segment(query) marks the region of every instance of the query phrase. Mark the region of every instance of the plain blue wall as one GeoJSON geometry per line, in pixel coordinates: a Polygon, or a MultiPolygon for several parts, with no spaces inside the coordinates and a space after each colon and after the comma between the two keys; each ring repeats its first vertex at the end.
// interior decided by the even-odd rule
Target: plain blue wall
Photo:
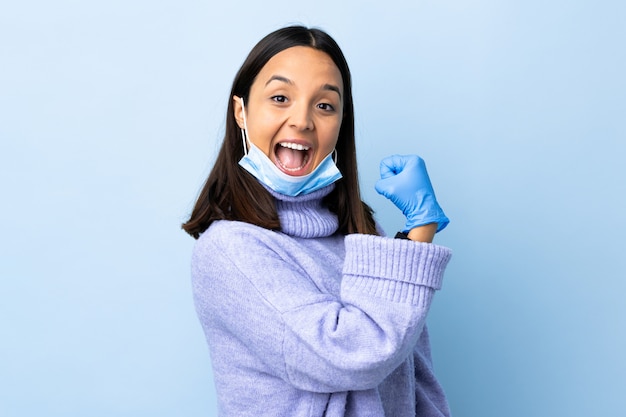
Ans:
{"type": "Polygon", "coordinates": [[[0,6],[0,179],[1,183],[0,250],[0,416],[211,416],[215,411],[209,356],[192,304],[189,281],[189,257],[193,241],[179,230],[209,169],[220,141],[231,78],[252,46],[268,32],[290,23],[318,26],[330,32],[342,46],[353,71],[361,177],[364,195],[389,233],[401,227],[402,218],[391,205],[373,191],[379,159],[391,153],[419,153],[426,159],[437,194],[452,223],[436,240],[455,250],[442,291],[437,295],[430,319],[435,365],[456,417],[497,417],[621,415],[626,408],[625,259],[626,56],[625,5],[618,1],[354,1],[342,2],[242,1],[213,3],[206,1],[24,1],[0,6]]]}

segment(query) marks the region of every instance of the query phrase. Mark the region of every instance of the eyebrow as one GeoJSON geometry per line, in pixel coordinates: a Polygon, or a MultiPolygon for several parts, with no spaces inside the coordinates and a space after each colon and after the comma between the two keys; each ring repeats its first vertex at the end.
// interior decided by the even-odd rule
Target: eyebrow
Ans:
{"type": "Polygon", "coordinates": [[[329,84],[324,84],[322,87],[323,90],[334,91],[339,95],[339,96],[341,100],[342,96],[339,87],[335,85],[329,84]]]}
{"type": "MultiPolygon", "coordinates": [[[[290,85],[294,85],[292,81],[286,77],[279,75],[274,75],[265,83],[265,87],[273,81],[279,81],[290,85]]],[[[336,92],[339,96],[341,100],[342,97],[341,92],[338,86],[331,84],[324,84],[321,89],[323,90],[336,92]]]]}
{"type": "Polygon", "coordinates": [[[280,81],[291,85],[293,82],[289,79],[283,76],[278,75],[274,75],[266,82],[265,87],[273,81],[280,81]]]}

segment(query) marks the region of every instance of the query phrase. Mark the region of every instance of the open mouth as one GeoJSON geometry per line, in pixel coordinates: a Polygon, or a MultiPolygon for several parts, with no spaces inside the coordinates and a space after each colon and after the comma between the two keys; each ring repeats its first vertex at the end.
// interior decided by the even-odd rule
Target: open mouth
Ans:
{"type": "Polygon", "coordinates": [[[292,142],[281,142],[276,145],[274,150],[275,156],[275,163],[279,169],[289,175],[298,176],[305,175],[309,164],[311,160],[312,148],[308,146],[292,142]]]}

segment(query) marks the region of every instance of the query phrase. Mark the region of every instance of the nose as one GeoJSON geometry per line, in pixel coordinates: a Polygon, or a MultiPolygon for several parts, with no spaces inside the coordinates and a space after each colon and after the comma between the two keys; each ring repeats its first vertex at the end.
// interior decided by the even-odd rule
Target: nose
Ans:
{"type": "Polygon", "coordinates": [[[289,117],[289,125],[294,128],[302,131],[307,130],[314,130],[314,125],[312,111],[312,109],[307,105],[303,103],[301,104],[296,104],[292,107],[290,116],[289,117]]]}

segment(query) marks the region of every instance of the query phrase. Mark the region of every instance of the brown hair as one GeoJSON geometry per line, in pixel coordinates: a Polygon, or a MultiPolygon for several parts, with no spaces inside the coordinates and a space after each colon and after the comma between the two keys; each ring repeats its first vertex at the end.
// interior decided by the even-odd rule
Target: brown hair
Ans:
{"type": "Polygon", "coordinates": [[[182,225],[183,229],[196,239],[216,220],[236,220],[250,223],[267,229],[280,230],[280,224],[273,197],[254,177],[238,165],[243,153],[241,132],[234,117],[233,96],[242,97],[247,100],[253,82],[265,64],[277,53],[294,46],[307,46],[328,54],[340,70],[344,86],[344,115],[336,147],[338,158],[337,166],[344,177],[335,183],[335,189],[323,200],[329,209],[338,215],[340,234],[360,233],[377,235],[372,209],[361,200],[358,178],[354,130],[354,118],[350,71],[344,56],[336,42],[325,31],[298,26],[290,26],[271,33],[261,40],[252,50],[235,76],[228,102],[225,137],[215,163],[201,191],[188,221],[182,225]]]}

